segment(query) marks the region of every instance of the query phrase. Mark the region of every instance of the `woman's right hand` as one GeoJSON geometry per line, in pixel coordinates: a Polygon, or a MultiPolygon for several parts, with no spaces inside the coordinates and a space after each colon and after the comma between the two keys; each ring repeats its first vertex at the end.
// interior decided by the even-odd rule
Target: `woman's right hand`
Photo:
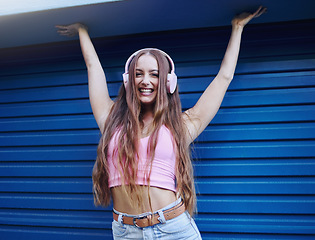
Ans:
{"type": "Polygon", "coordinates": [[[59,30],[57,31],[60,35],[65,36],[72,37],[78,34],[80,28],[83,29],[88,30],[87,26],[81,23],[73,23],[75,24],[65,25],[56,25],[56,28],[59,30]]]}

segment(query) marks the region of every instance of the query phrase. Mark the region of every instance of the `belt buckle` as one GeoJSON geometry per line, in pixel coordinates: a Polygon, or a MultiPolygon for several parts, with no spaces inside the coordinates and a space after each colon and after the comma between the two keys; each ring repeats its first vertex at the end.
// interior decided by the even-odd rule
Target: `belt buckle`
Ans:
{"type": "Polygon", "coordinates": [[[137,227],[138,228],[142,228],[142,227],[138,225],[136,221],[139,219],[146,219],[144,218],[148,219],[148,226],[152,226],[152,217],[153,213],[149,214],[145,216],[136,218],[133,218],[133,225],[137,227]]]}
{"type": "Polygon", "coordinates": [[[136,222],[137,219],[143,219],[141,218],[133,218],[133,225],[138,228],[141,228],[136,222]]]}

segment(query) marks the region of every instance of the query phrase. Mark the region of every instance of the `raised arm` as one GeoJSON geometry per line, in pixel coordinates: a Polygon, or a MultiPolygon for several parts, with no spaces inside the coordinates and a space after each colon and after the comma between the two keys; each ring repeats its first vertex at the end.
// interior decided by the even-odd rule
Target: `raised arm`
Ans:
{"type": "Polygon", "coordinates": [[[207,126],[215,116],[221,104],[228,87],[233,78],[238,58],[240,46],[242,32],[245,25],[253,18],[259,16],[266,11],[267,8],[259,7],[257,11],[253,14],[247,13],[243,13],[232,20],[232,31],[231,35],[223,60],[221,64],[220,69],[217,75],[201,96],[195,106],[188,110],[183,113],[183,118],[188,130],[187,135],[189,142],[192,142],[207,126]]]}
{"type": "Polygon", "coordinates": [[[88,73],[89,98],[93,113],[95,119],[98,125],[101,132],[103,132],[104,124],[107,118],[113,103],[109,95],[105,74],[98,57],[88,33],[87,27],[85,25],[78,23],[68,25],[57,25],[58,31],[61,35],[70,36],[70,37],[74,36],[78,34],[79,35],[81,50],[84,58],[88,73]]]}

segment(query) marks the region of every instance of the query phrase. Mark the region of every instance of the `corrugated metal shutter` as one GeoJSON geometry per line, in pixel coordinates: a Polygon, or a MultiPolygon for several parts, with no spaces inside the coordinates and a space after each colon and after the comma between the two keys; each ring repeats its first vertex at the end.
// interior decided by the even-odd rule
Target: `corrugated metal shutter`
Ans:
{"type": "MultiPolygon", "coordinates": [[[[315,233],[315,147],[315,97],[315,46],[314,21],[269,25],[248,26],[244,33],[241,54],[235,78],[217,115],[212,123],[194,144],[194,160],[198,197],[198,214],[195,218],[204,239],[315,239],[315,233]]],[[[89,106],[86,73],[78,42],[72,42],[1,50],[0,98],[0,235],[2,239],[111,239],[111,208],[106,209],[94,208],[91,190],[91,171],[94,163],[99,134],[89,106]]],[[[169,53],[175,61],[183,107],[187,108],[192,106],[217,72],[228,40],[230,29],[219,28],[149,34],[95,40],[96,47],[106,71],[110,92],[114,98],[120,85],[124,62],[132,52],[143,47],[158,47],[169,53]]]]}

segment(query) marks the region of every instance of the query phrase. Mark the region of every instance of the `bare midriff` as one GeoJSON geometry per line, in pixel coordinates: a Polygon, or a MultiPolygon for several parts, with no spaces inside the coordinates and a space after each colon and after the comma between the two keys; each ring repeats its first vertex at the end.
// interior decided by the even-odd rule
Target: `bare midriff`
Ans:
{"type": "Polygon", "coordinates": [[[150,187],[149,190],[151,200],[152,210],[151,210],[149,202],[148,191],[148,186],[141,186],[143,189],[143,194],[142,198],[144,201],[142,209],[138,209],[131,205],[130,198],[122,188],[121,186],[111,188],[112,197],[113,201],[114,209],[120,212],[132,215],[138,215],[147,212],[154,212],[165,207],[170,204],[176,201],[176,195],[173,191],[156,187],[150,187]]]}

